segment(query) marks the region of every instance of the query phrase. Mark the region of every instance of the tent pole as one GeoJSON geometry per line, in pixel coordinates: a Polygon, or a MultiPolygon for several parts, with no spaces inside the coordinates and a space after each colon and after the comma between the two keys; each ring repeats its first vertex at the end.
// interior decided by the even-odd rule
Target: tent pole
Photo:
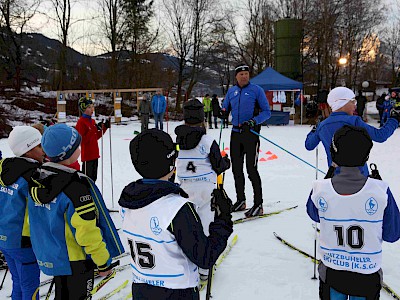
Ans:
{"type": "Polygon", "coordinates": [[[300,90],[300,100],[301,110],[300,114],[301,112],[300,120],[300,124],[303,125],[303,100],[302,102],[303,96],[302,98],[303,94],[303,90],[300,90]]]}

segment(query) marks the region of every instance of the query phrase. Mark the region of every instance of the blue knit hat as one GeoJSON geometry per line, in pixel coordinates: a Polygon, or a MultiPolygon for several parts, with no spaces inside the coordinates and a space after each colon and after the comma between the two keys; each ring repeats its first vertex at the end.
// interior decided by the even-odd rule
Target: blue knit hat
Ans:
{"type": "Polygon", "coordinates": [[[42,137],[42,147],[44,151],[49,158],[53,162],[59,162],[70,158],[75,151],[79,146],[81,142],[81,137],[77,130],[64,124],[56,124],[47,128],[42,137]]]}

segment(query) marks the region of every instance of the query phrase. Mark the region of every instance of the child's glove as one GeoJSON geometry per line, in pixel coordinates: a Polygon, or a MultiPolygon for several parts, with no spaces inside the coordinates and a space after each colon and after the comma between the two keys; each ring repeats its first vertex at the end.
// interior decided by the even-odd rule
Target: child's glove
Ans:
{"type": "Polygon", "coordinates": [[[224,160],[228,167],[228,170],[230,168],[231,164],[231,162],[227,154],[222,158],[224,160]]]}
{"type": "Polygon", "coordinates": [[[216,217],[228,223],[232,223],[231,218],[232,218],[231,214],[232,202],[230,198],[227,195],[224,189],[214,189],[212,194],[211,205],[211,209],[216,211],[216,217]]]}
{"type": "Polygon", "coordinates": [[[107,119],[104,123],[104,127],[108,129],[110,128],[111,124],[110,123],[110,119],[107,119]]]}

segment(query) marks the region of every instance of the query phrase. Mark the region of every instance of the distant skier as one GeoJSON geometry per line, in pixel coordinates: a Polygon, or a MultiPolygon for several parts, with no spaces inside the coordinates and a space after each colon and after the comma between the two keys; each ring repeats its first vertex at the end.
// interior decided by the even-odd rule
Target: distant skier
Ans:
{"type": "Polygon", "coordinates": [[[41,146],[41,135],[39,131],[32,127],[28,126],[16,126],[11,132],[8,139],[9,146],[16,157],[12,158],[7,158],[0,160],[0,201],[0,249],[3,253],[11,273],[13,282],[12,295],[12,300],[24,300],[39,299],[38,291],[40,280],[40,273],[38,264],[32,248],[29,227],[29,220],[27,210],[27,200],[29,192],[29,188],[28,183],[32,175],[37,169],[43,161],[45,156],[41,146]]]}
{"type": "Polygon", "coordinates": [[[130,150],[132,162],[136,170],[143,178],[127,185],[122,192],[119,203],[122,208],[123,220],[122,227],[131,250],[131,261],[133,277],[132,290],[133,299],[150,300],[199,300],[199,291],[197,287],[199,282],[198,267],[209,269],[226,247],[228,238],[232,232],[231,202],[224,197],[216,197],[216,218],[209,226],[209,237],[205,235],[201,220],[188,196],[178,185],[168,181],[174,172],[177,153],[176,147],[168,133],[155,129],[150,129],[136,136],[130,143],[130,150]]]}
{"type": "MultiPolygon", "coordinates": [[[[205,235],[209,236],[208,226],[214,219],[214,213],[211,209],[211,195],[216,186],[217,180],[217,176],[230,168],[230,161],[226,154],[223,158],[221,155],[219,146],[214,139],[206,133],[206,127],[204,121],[205,114],[203,109],[203,105],[198,99],[193,99],[184,103],[183,108],[183,112],[185,124],[175,128],[176,141],[180,149],[176,165],[176,175],[181,184],[181,188],[187,192],[190,200],[195,204],[203,226],[205,235]]],[[[203,281],[207,280],[208,274],[208,270],[200,269],[200,279],[203,281]]]]}
{"type": "Polygon", "coordinates": [[[366,163],[371,149],[373,145],[370,137],[364,128],[346,125],[336,131],[330,148],[332,160],[335,164],[341,167],[341,172],[330,178],[315,181],[307,205],[307,212],[311,219],[320,223],[320,244],[319,251],[321,259],[319,266],[319,276],[320,282],[319,295],[321,300],[344,299],[351,299],[378,300],[383,279],[382,268],[382,240],[391,243],[396,242],[400,237],[400,214],[395,200],[387,183],[380,180],[366,177],[360,173],[358,168],[366,163]],[[324,209],[318,208],[317,201],[322,197],[327,204],[324,209]]]}
{"type": "MultiPolygon", "coordinates": [[[[305,141],[305,148],[310,151],[316,148],[321,141],[326,152],[328,167],[332,166],[332,161],[330,151],[330,147],[333,136],[338,129],[345,125],[350,125],[362,127],[366,130],[373,141],[382,143],[388,139],[394,132],[398,126],[400,118],[395,116],[388,119],[385,125],[380,129],[378,129],[365,123],[359,116],[353,116],[353,113],[356,107],[355,95],[353,91],[345,87],[337,87],[332,89],[328,95],[328,104],[332,107],[332,112],[328,118],[323,121],[316,127],[314,127],[308,135],[305,141]]],[[[364,176],[368,176],[369,172],[366,163],[365,165],[358,167],[364,176]]],[[[336,172],[340,172],[339,167],[336,172]]]]}

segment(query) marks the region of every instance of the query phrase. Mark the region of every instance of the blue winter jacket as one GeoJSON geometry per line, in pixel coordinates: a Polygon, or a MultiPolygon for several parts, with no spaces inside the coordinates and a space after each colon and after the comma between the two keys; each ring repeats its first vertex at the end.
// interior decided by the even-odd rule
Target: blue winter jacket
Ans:
{"type": "Polygon", "coordinates": [[[164,113],[166,110],[166,100],[164,96],[162,95],[157,95],[157,94],[152,97],[152,99],[151,104],[153,113],[155,114],[164,113]]]}
{"type": "Polygon", "coordinates": [[[9,249],[26,248],[31,246],[29,225],[27,209],[28,193],[29,189],[28,184],[31,175],[39,167],[39,163],[32,159],[16,157],[14,158],[7,158],[0,161],[0,244],[0,248],[9,249]]]}
{"type": "Polygon", "coordinates": [[[111,258],[122,254],[124,250],[114,225],[103,202],[102,196],[91,179],[79,172],[55,163],[45,163],[36,175],[30,186],[28,207],[30,221],[32,245],[40,268],[46,275],[54,276],[71,275],[70,261],[84,261],[90,258],[98,267],[100,271],[105,269],[111,264],[111,258]]]}
{"type": "MultiPolygon", "coordinates": [[[[343,112],[333,112],[330,116],[319,124],[315,132],[310,132],[307,136],[305,143],[306,149],[311,151],[316,148],[321,140],[327,155],[328,168],[332,163],[330,152],[330,146],[335,132],[340,128],[347,124],[348,125],[356,126],[365,128],[373,141],[381,143],[387,140],[394,132],[398,126],[398,122],[395,118],[390,118],[383,127],[379,129],[367,124],[358,116],[353,116],[343,112]]],[[[366,164],[360,168],[363,175],[368,176],[369,172],[366,164]]]]}
{"type": "MultiPolygon", "coordinates": [[[[257,85],[250,83],[245,86],[241,88],[237,85],[234,86],[229,89],[224,99],[222,108],[227,112],[232,112],[232,122],[233,126],[240,126],[246,121],[253,119],[255,120],[257,124],[261,124],[265,121],[270,118],[271,114],[269,104],[263,89],[257,85]],[[255,109],[257,105],[260,111],[258,115],[255,115],[255,109]]],[[[236,128],[233,128],[232,131],[240,131],[236,128]]]]}

